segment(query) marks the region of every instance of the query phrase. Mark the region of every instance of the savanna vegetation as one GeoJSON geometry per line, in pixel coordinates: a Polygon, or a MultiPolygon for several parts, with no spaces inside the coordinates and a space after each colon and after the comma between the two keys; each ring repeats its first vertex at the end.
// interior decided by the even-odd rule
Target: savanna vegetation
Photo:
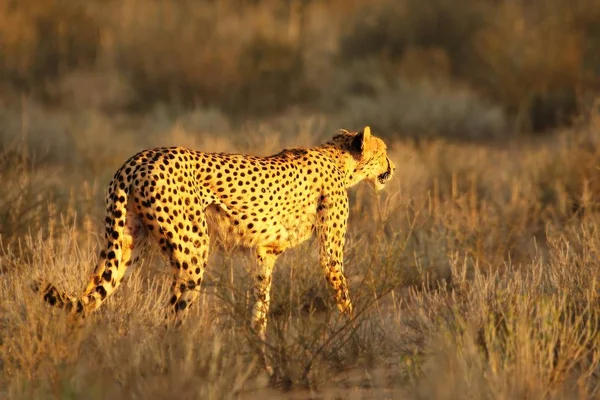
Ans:
{"type": "Polygon", "coordinates": [[[600,206],[600,108],[600,2],[589,0],[552,0],[533,2],[510,0],[330,0],[326,1],[240,0],[200,1],[0,0],[0,397],[9,399],[52,398],[383,398],[566,399],[599,397],[600,385],[600,206]],[[235,254],[213,254],[198,306],[181,329],[164,330],[163,320],[171,273],[154,249],[101,309],[81,323],[43,304],[30,289],[31,280],[41,276],[74,294],[83,288],[101,245],[105,186],[123,161],[141,148],[181,144],[198,149],[268,155],[283,148],[321,143],[338,128],[359,129],[366,124],[385,139],[398,171],[384,192],[375,194],[366,185],[352,190],[345,268],[357,312],[350,324],[339,315],[318,266],[316,245],[312,241],[282,255],[275,273],[267,344],[277,379],[270,381],[261,366],[258,340],[247,325],[251,297],[250,260],[235,254]]]}

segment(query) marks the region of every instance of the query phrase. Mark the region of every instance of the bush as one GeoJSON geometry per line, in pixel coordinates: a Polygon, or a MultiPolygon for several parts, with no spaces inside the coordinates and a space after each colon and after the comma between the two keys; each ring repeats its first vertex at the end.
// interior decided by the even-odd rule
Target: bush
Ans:
{"type": "Polygon", "coordinates": [[[490,140],[499,138],[507,133],[507,122],[502,109],[484,100],[466,88],[457,88],[446,83],[423,80],[415,82],[404,81],[384,90],[373,98],[355,97],[346,99],[346,110],[337,117],[344,122],[345,126],[358,127],[363,121],[367,121],[380,132],[386,135],[393,135],[423,137],[440,135],[458,139],[490,140]]]}
{"type": "Polygon", "coordinates": [[[280,111],[286,106],[301,100],[305,83],[302,54],[296,42],[286,39],[279,28],[270,26],[272,33],[266,27],[277,22],[267,20],[264,27],[255,27],[255,21],[263,18],[260,13],[265,10],[257,6],[245,5],[233,12],[233,5],[223,6],[185,2],[185,6],[178,7],[151,1],[143,12],[145,20],[143,24],[124,24],[119,29],[127,34],[127,38],[118,40],[116,48],[118,67],[130,80],[137,95],[137,106],[150,107],[158,102],[166,102],[188,106],[216,107],[234,115],[243,113],[262,114],[280,111]],[[164,18],[165,6],[172,18],[164,18]],[[214,18],[220,13],[220,18],[214,18]]]}
{"type": "Polygon", "coordinates": [[[355,21],[346,25],[350,27],[340,37],[340,57],[345,60],[353,60],[374,56],[380,56],[399,61],[410,48],[441,48],[448,54],[454,69],[459,69],[464,60],[469,47],[465,46],[484,23],[485,2],[474,0],[463,0],[459,2],[448,0],[435,0],[426,2],[415,0],[377,2],[373,5],[369,4],[364,11],[356,14],[355,21]]]}
{"type": "Polygon", "coordinates": [[[461,74],[489,96],[503,105],[508,112],[516,117],[521,127],[538,131],[568,122],[577,112],[577,104],[576,93],[581,82],[581,72],[585,62],[583,55],[583,36],[561,17],[561,13],[555,10],[529,9],[525,6],[513,2],[505,3],[491,19],[489,24],[478,33],[472,43],[475,55],[473,64],[465,66],[461,74]]]}
{"type": "MultiPolygon", "coordinates": [[[[366,58],[379,59],[382,74],[392,81],[404,76],[407,55],[411,55],[414,64],[414,50],[422,54],[435,50],[448,60],[451,80],[466,83],[488,99],[501,105],[510,117],[516,120],[516,125],[523,130],[543,131],[561,125],[570,124],[600,91],[597,75],[600,70],[600,6],[591,0],[570,1],[556,0],[549,2],[491,2],[467,0],[456,1],[440,0],[421,2],[414,0],[376,2],[366,7],[341,35],[339,56],[342,60],[354,62],[366,58]]],[[[415,64],[429,70],[427,56],[415,64]]]]}
{"type": "Polygon", "coordinates": [[[241,77],[241,84],[238,90],[238,95],[232,97],[232,102],[228,105],[231,112],[244,111],[253,114],[267,114],[282,111],[285,106],[305,101],[313,91],[304,78],[304,67],[302,55],[297,47],[284,41],[270,39],[263,37],[256,37],[244,50],[240,58],[239,69],[241,77]]]}
{"type": "Polygon", "coordinates": [[[90,13],[84,2],[61,0],[24,0],[15,5],[12,1],[0,0],[0,80],[11,83],[22,89],[30,90],[39,94],[48,94],[44,89],[44,85],[76,68],[80,68],[92,65],[96,60],[100,44],[100,28],[90,13]]]}
{"type": "Polygon", "coordinates": [[[270,117],[295,107],[300,114],[337,112],[348,96],[361,96],[360,102],[367,103],[375,96],[377,101],[398,90],[398,82],[419,86],[422,79],[449,81],[459,97],[466,91],[485,101],[484,107],[501,106],[503,114],[524,131],[542,131],[573,122],[600,94],[600,3],[594,0],[526,2],[483,0],[376,0],[310,2],[277,0],[200,2],[189,0],[171,1],[29,0],[17,1],[0,0],[0,100],[9,101],[12,93],[50,100],[56,105],[79,109],[90,108],[110,113],[136,110],[147,111],[160,103],[174,110],[197,108],[217,110],[239,122],[254,117],[270,117]],[[355,72],[366,64],[369,68],[359,77],[355,72]]]}

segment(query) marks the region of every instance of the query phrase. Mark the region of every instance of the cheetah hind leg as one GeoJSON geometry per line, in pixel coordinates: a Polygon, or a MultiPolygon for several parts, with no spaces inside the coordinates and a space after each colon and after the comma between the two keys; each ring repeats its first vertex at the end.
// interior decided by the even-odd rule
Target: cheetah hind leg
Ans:
{"type": "Polygon", "coordinates": [[[209,238],[207,226],[203,216],[201,216],[194,223],[197,228],[197,232],[194,236],[190,238],[187,233],[182,233],[178,240],[179,245],[177,245],[171,240],[167,239],[167,248],[171,249],[168,254],[173,273],[173,280],[169,302],[169,311],[167,314],[167,326],[172,325],[179,326],[187,316],[190,308],[199,295],[204,272],[208,261],[209,245],[209,238]]]}

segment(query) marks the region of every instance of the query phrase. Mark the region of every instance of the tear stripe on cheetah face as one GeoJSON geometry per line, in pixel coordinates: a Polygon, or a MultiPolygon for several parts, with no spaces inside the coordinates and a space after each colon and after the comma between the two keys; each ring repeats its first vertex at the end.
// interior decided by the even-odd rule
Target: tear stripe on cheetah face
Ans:
{"type": "Polygon", "coordinates": [[[105,245],[100,252],[98,263],[82,296],[71,296],[60,292],[51,284],[38,285],[46,302],[74,313],[86,314],[96,309],[117,289],[127,269],[138,260],[140,250],[146,240],[155,240],[169,261],[175,274],[169,303],[169,320],[182,320],[197,296],[208,258],[211,235],[216,236],[223,246],[250,248],[259,266],[256,281],[252,325],[260,336],[264,337],[269,299],[270,275],[278,254],[304,241],[316,232],[319,244],[320,264],[341,311],[350,313],[352,308],[343,271],[343,247],[349,207],[347,189],[364,180],[381,190],[396,168],[387,155],[387,148],[382,140],[372,135],[369,126],[357,133],[341,131],[325,144],[311,148],[287,149],[268,157],[221,153],[206,153],[180,147],[150,149],[131,156],[116,173],[109,186],[106,200],[105,245]]]}

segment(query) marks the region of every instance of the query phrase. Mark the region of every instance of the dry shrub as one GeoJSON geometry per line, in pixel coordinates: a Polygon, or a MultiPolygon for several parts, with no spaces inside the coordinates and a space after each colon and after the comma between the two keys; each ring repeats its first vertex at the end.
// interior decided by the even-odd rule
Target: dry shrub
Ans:
{"type": "Polygon", "coordinates": [[[467,262],[458,257],[453,265],[453,286],[412,294],[421,312],[408,317],[414,329],[424,332],[433,331],[432,356],[414,387],[419,396],[442,398],[471,397],[480,398],[579,398],[597,395],[597,383],[594,375],[599,368],[598,343],[598,330],[599,326],[597,280],[594,270],[597,265],[598,242],[592,224],[573,228],[574,237],[554,236],[549,240],[550,258],[545,261],[537,257],[525,268],[509,265],[506,273],[499,274],[476,271],[472,278],[465,279],[467,262]]]}
{"type": "Polygon", "coordinates": [[[600,13],[597,2],[584,0],[576,2],[556,0],[542,3],[528,3],[504,2],[487,16],[485,25],[478,31],[469,45],[472,49],[472,56],[460,71],[460,75],[500,104],[516,119],[517,126],[523,130],[537,132],[564,125],[570,125],[579,114],[590,106],[589,102],[598,92],[597,72],[598,32],[594,27],[598,25],[600,13]]]}
{"type": "Polygon", "coordinates": [[[501,108],[482,98],[465,87],[455,87],[441,80],[399,81],[377,92],[379,93],[370,97],[358,96],[349,96],[344,99],[345,109],[335,118],[347,126],[360,126],[361,121],[374,121],[370,124],[385,136],[392,137],[413,137],[421,139],[440,136],[455,140],[493,141],[507,137],[508,124],[505,114],[501,108]]]}
{"type": "MultiPolygon", "coordinates": [[[[410,130],[436,134],[477,138],[493,136],[501,129],[497,119],[515,121],[517,129],[539,131],[570,123],[588,107],[599,90],[600,8],[594,0],[528,2],[459,0],[343,1],[310,2],[277,0],[200,2],[193,1],[127,0],[122,2],[49,0],[12,2],[5,0],[0,1],[0,82],[4,101],[12,101],[11,95],[26,92],[69,108],[93,108],[112,114],[123,111],[150,111],[158,105],[179,111],[197,108],[217,109],[240,123],[249,117],[269,117],[290,110],[335,114],[345,107],[348,96],[356,97],[370,109],[391,107],[386,103],[405,103],[404,96],[414,96],[425,109],[432,103],[432,117],[421,111],[408,117],[410,130]],[[433,82],[434,90],[430,90],[422,81],[433,82]],[[441,120],[431,127],[428,118],[441,120]],[[467,112],[473,106],[474,116],[467,112]]],[[[393,129],[406,130],[404,121],[389,124],[393,129]]]]}
{"type": "Polygon", "coordinates": [[[220,27],[216,6],[209,5],[197,7],[175,7],[161,1],[152,1],[139,8],[136,1],[121,4],[113,12],[117,14],[115,31],[111,32],[116,62],[137,92],[137,100],[144,106],[151,105],[157,101],[178,101],[190,103],[196,100],[199,105],[215,98],[220,98],[236,85],[236,64],[243,42],[230,31],[220,27]]]}
{"type": "MultiPolygon", "coordinates": [[[[55,179],[57,175],[67,176],[62,169],[57,167],[36,165],[36,161],[28,150],[26,144],[16,142],[0,151],[0,178],[3,183],[3,189],[0,194],[0,247],[14,251],[23,257],[28,256],[22,252],[21,241],[28,232],[36,231],[44,238],[50,240],[63,235],[63,232],[57,229],[63,222],[76,220],[76,215],[72,213],[61,213],[65,206],[77,207],[78,211],[90,212],[90,207],[80,206],[98,193],[93,187],[84,183],[80,187],[81,191],[76,194],[69,193],[69,188],[55,179]]],[[[5,271],[9,267],[0,256],[0,271],[5,271]]],[[[80,223],[84,222],[87,217],[83,217],[80,223]]]]}
{"type": "Polygon", "coordinates": [[[478,33],[473,42],[478,64],[465,70],[473,75],[472,79],[483,90],[506,107],[506,109],[536,131],[570,121],[565,119],[573,116],[577,108],[576,93],[580,86],[584,64],[583,53],[584,37],[565,20],[564,15],[569,10],[563,8],[562,12],[552,8],[533,8],[513,2],[508,2],[503,4],[487,26],[478,33]]]}
{"type": "Polygon", "coordinates": [[[558,139],[557,150],[551,158],[546,154],[541,153],[528,161],[530,165],[529,172],[536,185],[534,195],[541,206],[555,216],[562,217],[579,216],[598,209],[598,195],[600,191],[600,182],[598,178],[598,165],[600,161],[599,145],[595,134],[586,133],[574,134],[568,132],[560,135],[558,139]]]}
{"type": "Polygon", "coordinates": [[[0,156],[0,178],[4,183],[4,189],[0,196],[0,233],[3,244],[8,245],[21,236],[27,231],[27,227],[43,206],[42,198],[45,193],[36,187],[40,182],[32,177],[32,173],[28,166],[28,155],[21,146],[15,144],[13,148],[6,148],[0,156]]]}
{"type": "Polygon", "coordinates": [[[16,2],[2,0],[0,6],[0,69],[2,80],[41,95],[47,95],[44,85],[51,83],[57,78],[63,76],[75,68],[89,67],[95,63],[100,48],[100,28],[84,1],[42,0],[28,0],[16,2]]]}
{"type": "MultiPolygon", "coordinates": [[[[0,347],[2,393],[4,398],[22,398],[43,397],[128,398],[139,395],[146,398],[162,398],[172,396],[180,398],[227,398],[240,389],[254,369],[255,361],[250,353],[237,349],[238,345],[226,334],[216,334],[209,329],[211,323],[204,317],[184,332],[166,331],[161,324],[164,319],[162,297],[167,285],[146,285],[140,279],[131,279],[128,289],[139,299],[145,298],[144,304],[134,301],[125,293],[118,297],[119,304],[104,316],[100,315],[84,324],[75,322],[61,313],[49,312],[31,292],[21,272],[6,274],[2,282],[2,313],[0,347]],[[117,307],[125,317],[114,317],[117,307]]],[[[76,251],[81,233],[73,229],[70,243],[59,245],[32,242],[38,256],[33,262],[20,266],[39,270],[41,261],[77,279],[66,279],[74,287],[81,285],[89,269],[91,246],[84,246],[85,252],[76,251]],[[71,252],[56,251],[64,246],[71,246],[71,252]]]]}
{"type": "Polygon", "coordinates": [[[439,0],[424,2],[412,0],[402,1],[381,1],[370,3],[362,10],[356,14],[356,19],[347,25],[340,39],[340,56],[345,59],[352,60],[376,55],[398,60],[411,48],[423,49],[438,48],[446,52],[453,66],[465,56],[464,51],[469,49],[463,45],[469,42],[474,34],[483,24],[483,6],[485,2],[465,0],[458,3],[447,0],[439,0]]]}
{"type": "Polygon", "coordinates": [[[118,68],[131,82],[138,95],[137,102],[139,106],[148,107],[157,102],[172,102],[187,106],[214,106],[233,114],[243,113],[260,115],[280,111],[288,105],[302,100],[302,93],[307,88],[304,79],[303,59],[297,38],[286,35],[286,19],[280,17],[277,11],[283,7],[274,3],[270,6],[261,4],[205,3],[185,2],[175,5],[161,1],[154,1],[149,3],[145,2],[141,10],[143,17],[137,15],[131,20],[131,4],[125,4],[113,11],[123,15],[117,22],[117,28],[110,32],[118,68]]]}
{"type": "Polygon", "coordinates": [[[241,55],[239,68],[242,75],[242,83],[238,95],[233,97],[233,104],[224,109],[240,110],[256,115],[264,115],[283,110],[286,106],[307,101],[314,92],[303,77],[304,71],[304,61],[298,47],[283,41],[259,37],[252,41],[241,55]]]}
{"type": "Polygon", "coordinates": [[[581,111],[589,107],[589,99],[598,92],[598,24],[600,13],[597,2],[585,0],[574,2],[560,0],[527,3],[511,2],[492,3],[467,0],[456,2],[441,0],[426,3],[409,0],[399,1],[380,1],[368,5],[347,28],[340,38],[340,57],[347,61],[370,59],[378,60],[380,73],[392,81],[416,76],[429,76],[436,72],[444,74],[448,71],[452,79],[468,83],[473,89],[502,106],[507,113],[516,120],[517,127],[525,131],[542,131],[561,125],[571,124],[581,111]],[[439,53],[432,61],[440,66],[431,71],[431,51],[439,53]]]}
{"type": "Polygon", "coordinates": [[[310,99],[311,88],[304,78],[304,58],[297,19],[283,2],[238,2],[200,3],[189,1],[174,3],[157,0],[148,2],[132,0],[116,3],[45,0],[41,2],[26,1],[14,4],[6,0],[0,4],[0,49],[3,55],[0,62],[4,83],[20,90],[27,89],[38,95],[78,106],[77,98],[82,98],[92,106],[113,109],[132,107],[147,109],[157,103],[170,103],[185,106],[213,106],[234,114],[245,113],[261,115],[280,111],[290,105],[310,99]],[[99,100],[89,94],[100,90],[99,100]],[[72,80],[66,79],[71,72],[76,75],[72,80]]]}

